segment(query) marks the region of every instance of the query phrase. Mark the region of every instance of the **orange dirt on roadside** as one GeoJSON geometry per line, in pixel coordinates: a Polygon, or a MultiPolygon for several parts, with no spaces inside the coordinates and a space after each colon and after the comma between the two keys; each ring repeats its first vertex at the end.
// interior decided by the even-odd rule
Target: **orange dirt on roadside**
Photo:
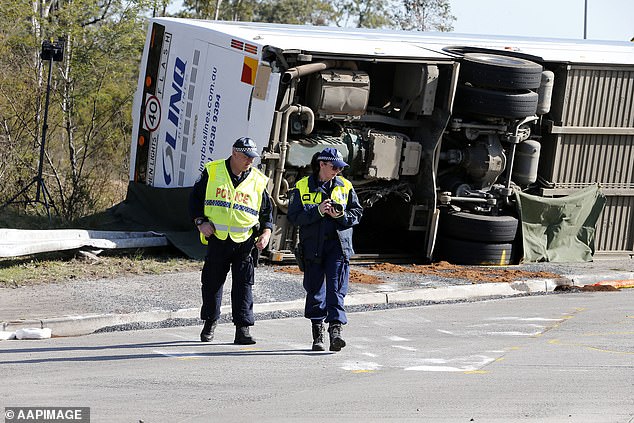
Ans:
{"type": "Polygon", "coordinates": [[[445,261],[426,265],[418,265],[404,266],[387,263],[378,264],[369,266],[369,270],[397,273],[404,272],[460,279],[470,280],[474,283],[483,282],[513,282],[519,280],[547,278],[560,278],[560,275],[548,272],[532,272],[515,269],[502,269],[485,266],[468,266],[451,264],[445,261]]]}
{"type": "MultiPolygon", "coordinates": [[[[369,275],[359,271],[351,269],[349,281],[353,283],[372,284],[380,284],[385,282],[377,277],[373,275],[369,275]]],[[[283,266],[276,270],[280,271],[293,274],[302,274],[302,273],[297,266],[283,266]]]]}
{"type": "MultiPolygon", "coordinates": [[[[561,278],[561,275],[548,272],[532,272],[515,269],[500,269],[492,267],[480,266],[468,266],[454,265],[444,261],[427,265],[397,265],[389,263],[381,263],[368,266],[367,269],[374,272],[397,273],[412,273],[417,274],[469,280],[473,283],[502,282],[513,282],[518,280],[552,278],[561,278]]],[[[379,284],[384,282],[381,278],[374,275],[364,273],[362,270],[351,270],[350,279],[351,283],[375,284],[379,284]]],[[[290,273],[301,274],[301,271],[295,266],[283,266],[278,270],[290,273]]]]}

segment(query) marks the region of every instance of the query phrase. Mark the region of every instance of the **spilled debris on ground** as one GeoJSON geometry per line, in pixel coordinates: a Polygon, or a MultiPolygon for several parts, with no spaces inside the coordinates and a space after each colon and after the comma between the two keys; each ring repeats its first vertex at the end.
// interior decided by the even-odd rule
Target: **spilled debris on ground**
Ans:
{"type": "MultiPolygon", "coordinates": [[[[474,283],[508,283],[520,280],[539,279],[560,279],[561,275],[549,272],[535,272],[516,269],[490,267],[486,266],[474,266],[454,265],[444,261],[427,265],[400,265],[388,263],[373,264],[366,267],[358,266],[351,270],[350,279],[351,283],[372,284],[386,283],[378,276],[363,272],[364,268],[372,273],[376,272],[396,274],[401,273],[406,273],[457,279],[468,280],[474,283]]],[[[302,273],[296,266],[281,266],[280,271],[291,273],[302,273]]]]}

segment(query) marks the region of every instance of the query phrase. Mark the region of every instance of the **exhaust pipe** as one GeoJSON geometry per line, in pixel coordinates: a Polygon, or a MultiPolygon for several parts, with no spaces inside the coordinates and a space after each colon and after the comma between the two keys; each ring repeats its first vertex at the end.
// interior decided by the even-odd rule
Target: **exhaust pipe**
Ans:
{"type": "Polygon", "coordinates": [[[332,68],[343,68],[353,70],[357,70],[358,68],[355,62],[349,61],[344,61],[326,60],[319,62],[315,62],[297,66],[289,69],[282,75],[281,82],[287,84],[299,77],[315,73],[332,68]]]}

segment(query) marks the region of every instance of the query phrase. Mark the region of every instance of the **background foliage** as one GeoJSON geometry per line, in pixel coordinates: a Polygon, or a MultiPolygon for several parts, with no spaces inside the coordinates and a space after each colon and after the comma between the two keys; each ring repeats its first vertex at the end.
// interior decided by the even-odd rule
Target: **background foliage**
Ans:
{"type": "MultiPolygon", "coordinates": [[[[178,0],[3,0],[0,4],[0,204],[4,204],[37,176],[49,63],[40,59],[42,40],[51,39],[63,43],[63,60],[52,64],[52,68],[43,171],[43,178],[62,223],[100,211],[123,200],[127,188],[132,100],[136,87],[148,16],[168,15],[206,19],[234,20],[351,27],[384,28],[435,31],[450,31],[454,20],[447,0],[178,0]]],[[[32,186],[8,208],[0,211],[0,215],[10,212],[43,215],[44,205],[19,203],[36,197],[36,184],[32,186]]]]}

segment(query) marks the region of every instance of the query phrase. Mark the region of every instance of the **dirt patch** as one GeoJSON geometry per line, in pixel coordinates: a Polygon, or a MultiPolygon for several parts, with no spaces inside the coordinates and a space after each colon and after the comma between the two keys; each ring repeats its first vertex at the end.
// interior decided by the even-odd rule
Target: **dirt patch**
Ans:
{"type": "Polygon", "coordinates": [[[599,284],[593,284],[595,285],[573,286],[567,285],[557,286],[554,291],[567,292],[608,292],[619,291],[619,289],[611,285],[599,284]]]}
{"type": "Polygon", "coordinates": [[[385,282],[383,280],[373,275],[369,275],[355,270],[351,270],[350,275],[350,282],[354,283],[369,284],[380,284],[385,282]]]}
{"type": "MultiPolygon", "coordinates": [[[[560,275],[548,272],[532,272],[515,269],[499,269],[491,267],[474,267],[454,265],[444,261],[428,265],[399,265],[387,263],[376,264],[368,266],[367,269],[373,272],[396,273],[410,273],[448,278],[468,280],[473,283],[506,282],[512,282],[520,280],[535,279],[557,279],[562,277],[560,275]]],[[[381,278],[374,275],[364,273],[364,271],[352,270],[350,277],[351,283],[375,284],[379,284],[384,282],[381,278]]],[[[279,270],[290,273],[302,274],[296,266],[284,266],[279,270]]]]}
{"type": "MultiPolygon", "coordinates": [[[[359,271],[355,270],[350,270],[350,276],[349,280],[351,283],[372,284],[380,284],[385,282],[377,277],[373,275],[369,275],[359,271]]],[[[279,271],[292,274],[302,274],[302,273],[297,266],[282,266],[275,271],[279,271]]]]}
{"type": "Polygon", "coordinates": [[[480,266],[476,267],[454,265],[444,261],[427,265],[419,265],[403,266],[386,263],[373,265],[369,266],[369,270],[396,273],[405,272],[449,278],[469,280],[473,283],[500,282],[511,282],[530,279],[561,278],[560,275],[548,272],[532,272],[515,269],[501,269],[490,267],[484,267],[480,266]]]}
{"type": "Polygon", "coordinates": [[[282,266],[274,270],[277,272],[283,272],[293,274],[303,274],[303,272],[296,266],[282,266]]]}

